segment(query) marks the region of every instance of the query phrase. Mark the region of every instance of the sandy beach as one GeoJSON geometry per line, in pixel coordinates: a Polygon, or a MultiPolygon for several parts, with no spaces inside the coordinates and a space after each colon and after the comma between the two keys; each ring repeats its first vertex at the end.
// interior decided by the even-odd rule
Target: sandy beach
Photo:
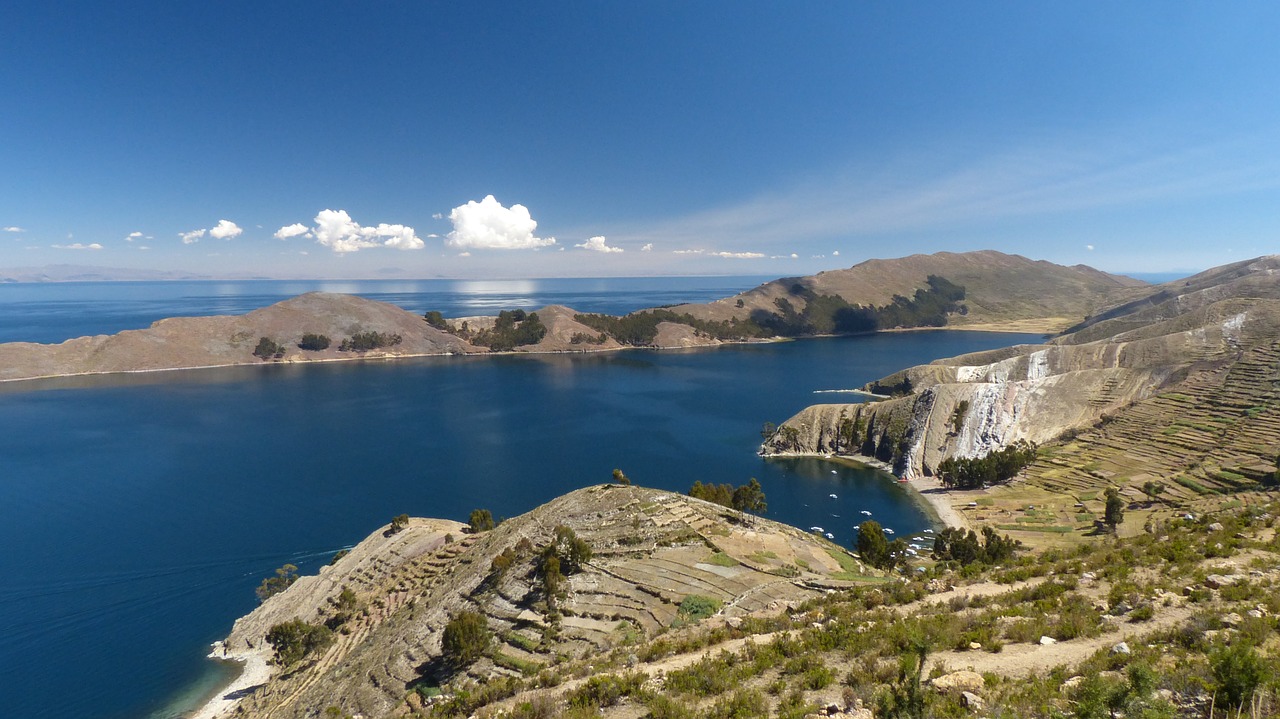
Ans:
{"type": "Polygon", "coordinates": [[[208,657],[221,660],[231,660],[241,662],[243,666],[241,673],[232,683],[223,688],[188,719],[216,719],[229,716],[241,697],[247,695],[249,691],[265,683],[271,676],[274,670],[269,661],[271,653],[263,649],[224,654],[219,642],[208,657]]]}
{"type": "Polygon", "coordinates": [[[921,477],[913,478],[907,482],[915,491],[916,495],[929,506],[936,515],[940,522],[949,527],[967,529],[971,527],[965,517],[954,505],[954,498],[951,492],[945,489],[937,477],[921,477]]]}

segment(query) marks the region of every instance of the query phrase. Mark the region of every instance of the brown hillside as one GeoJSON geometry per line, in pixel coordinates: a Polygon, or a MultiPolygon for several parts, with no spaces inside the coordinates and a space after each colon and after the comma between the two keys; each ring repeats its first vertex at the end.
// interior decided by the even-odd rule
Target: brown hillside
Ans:
{"type": "Polygon", "coordinates": [[[1108,274],[1083,265],[1068,267],[993,251],[980,251],[964,253],[939,253],[884,260],[875,258],[846,269],[822,272],[810,277],[778,279],[738,295],[703,305],[687,304],[672,309],[703,319],[724,320],[734,317],[745,320],[754,311],[776,312],[775,299],[785,298],[798,308],[804,305],[789,289],[797,283],[819,294],[838,295],[851,304],[877,307],[891,304],[895,295],[912,297],[917,289],[927,288],[927,276],[937,275],[966,288],[967,315],[950,317],[949,325],[958,326],[1000,325],[1031,320],[1041,321],[1037,326],[1060,330],[1082,320],[1102,307],[1110,306],[1148,285],[1136,279],[1108,274]],[[735,306],[740,299],[743,303],[742,309],[735,306]]]}
{"type": "Polygon", "coordinates": [[[478,351],[459,338],[428,326],[420,316],[386,303],[345,295],[325,293],[309,293],[239,316],[190,317],[160,320],[147,329],[72,339],[59,344],[9,343],[0,345],[0,381],[64,375],[143,371],[262,363],[253,353],[260,337],[267,337],[287,347],[283,362],[464,353],[478,351]],[[363,353],[339,352],[340,341],[356,333],[372,331],[402,336],[400,344],[363,353]],[[305,332],[329,336],[333,342],[328,350],[310,352],[296,347],[305,332]]]}

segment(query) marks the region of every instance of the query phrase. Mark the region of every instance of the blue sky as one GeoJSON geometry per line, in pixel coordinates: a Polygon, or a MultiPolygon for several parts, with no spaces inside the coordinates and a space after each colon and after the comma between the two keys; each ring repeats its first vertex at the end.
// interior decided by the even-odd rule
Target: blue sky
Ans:
{"type": "Polygon", "coordinates": [[[747,2],[553,3],[55,3],[14,1],[0,9],[0,268],[61,263],[287,277],[481,277],[811,273],[878,257],[991,248],[1062,263],[1136,272],[1198,269],[1276,251],[1280,212],[1280,6],[1274,3],[761,3],[747,2]]]}

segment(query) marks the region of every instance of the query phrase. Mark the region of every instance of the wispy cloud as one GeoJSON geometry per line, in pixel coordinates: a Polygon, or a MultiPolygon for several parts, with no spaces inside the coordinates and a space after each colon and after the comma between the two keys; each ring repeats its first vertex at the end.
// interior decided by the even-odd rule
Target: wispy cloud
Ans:
{"type": "Polygon", "coordinates": [[[677,243],[717,245],[732,244],[775,249],[799,241],[872,236],[1002,222],[1017,218],[1059,216],[1120,208],[1158,205],[1280,188],[1280,148],[1272,141],[1237,140],[1198,145],[1170,140],[1139,141],[1133,133],[1114,133],[1108,136],[1063,138],[979,155],[968,149],[969,156],[942,148],[874,166],[856,166],[727,205],[650,224],[617,228],[610,234],[621,241],[644,242],[656,239],[677,243]]]}
{"type": "Polygon", "coordinates": [[[206,229],[199,229],[186,232],[179,233],[179,236],[184,244],[192,244],[197,242],[207,234],[208,230],[206,229]]]}
{"type": "Polygon", "coordinates": [[[21,233],[26,231],[22,228],[17,226],[8,226],[3,228],[4,232],[15,233],[21,233]]]}
{"type": "Polygon", "coordinates": [[[85,244],[79,243],[66,244],[68,245],[56,244],[50,246],[55,249],[66,250],[102,250],[103,246],[98,243],[85,244]]]}

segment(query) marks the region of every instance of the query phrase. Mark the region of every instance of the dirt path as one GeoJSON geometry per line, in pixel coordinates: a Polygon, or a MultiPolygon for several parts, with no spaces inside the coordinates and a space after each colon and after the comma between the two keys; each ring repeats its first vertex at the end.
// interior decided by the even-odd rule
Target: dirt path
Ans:
{"type": "Polygon", "coordinates": [[[970,669],[979,673],[992,672],[1006,677],[1019,678],[1046,671],[1061,665],[1075,665],[1102,649],[1112,647],[1121,642],[1131,642],[1156,632],[1174,627],[1190,618],[1192,611],[1187,607],[1165,608],[1149,621],[1138,623],[1122,622],[1116,625],[1117,630],[1091,638],[1057,642],[1049,645],[1031,644],[1009,644],[999,653],[978,651],[962,652],[951,651],[934,654],[928,658],[926,673],[939,663],[948,671],[970,669]]]}

